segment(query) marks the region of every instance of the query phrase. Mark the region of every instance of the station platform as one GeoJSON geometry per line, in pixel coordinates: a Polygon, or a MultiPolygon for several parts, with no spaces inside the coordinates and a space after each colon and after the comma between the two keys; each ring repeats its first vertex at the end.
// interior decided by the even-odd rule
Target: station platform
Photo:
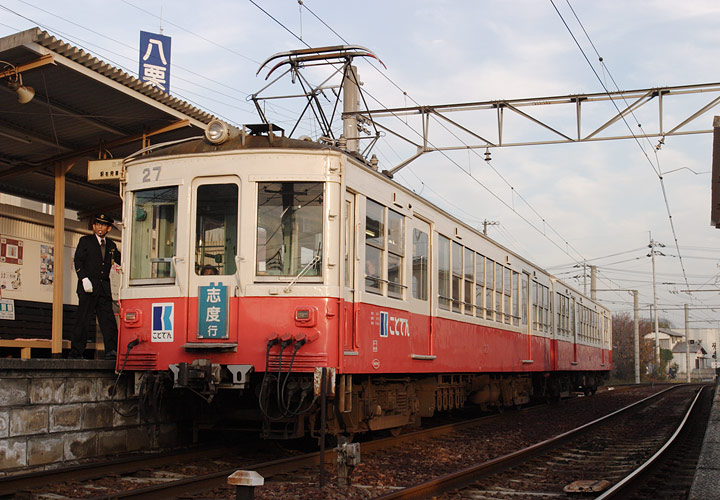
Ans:
{"type": "Polygon", "coordinates": [[[720,384],[716,384],[715,389],[715,394],[700,457],[699,457],[694,480],[688,500],[717,500],[720,496],[720,384]]]}
{"type": "Polygon", "coordinates": [[[102,359],[0,358],[0,477],[80,463],[132,452],[173,448],[190,442],[192,436],[178,415],[184,415],[179,403],[169,400],[151,419],[141,406],[143,402],[136,393],[134,376],[127,374],[118,375],[115,371],[115,361],[102,359]]]}

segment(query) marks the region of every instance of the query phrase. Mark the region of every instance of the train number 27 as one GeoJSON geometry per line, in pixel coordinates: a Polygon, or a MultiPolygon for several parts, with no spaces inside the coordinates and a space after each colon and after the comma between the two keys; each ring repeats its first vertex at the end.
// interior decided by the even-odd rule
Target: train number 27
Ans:
{"type": "Polygon", "coordinates": [[[154,166],[156,167],[147,168],[143,169],[143,173],[142,182],[148,182],[155,181],[159,180],[159,176],[161,171],[161,166],[154,166]],[[151,173],[155,175],[151,175],[151,173]],[[150,177],[152,176],[155,178],[150,177]]]}

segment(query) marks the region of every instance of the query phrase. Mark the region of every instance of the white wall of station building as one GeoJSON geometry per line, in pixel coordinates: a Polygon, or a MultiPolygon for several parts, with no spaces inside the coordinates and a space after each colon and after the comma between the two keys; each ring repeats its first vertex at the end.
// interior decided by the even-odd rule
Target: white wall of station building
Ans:
{"type": "MultiPolygon", "coordinates": [[[[0,298],[38,302],[52,302],[53,294],[53,283],[57,264],[54,258],[54,218],[51,214],[53,206],[0,193],[0,298]]],[[[75,248],[80,237],[90,232],[84,223],[66,217],[64,272],[66,277],[63,288],[63,303],[68,304],[77,304],[77,296],[75,290],[77,282],[72,263],[75,248]]],[[[71,217],[77,215],[71,210],[71,217]]]]}

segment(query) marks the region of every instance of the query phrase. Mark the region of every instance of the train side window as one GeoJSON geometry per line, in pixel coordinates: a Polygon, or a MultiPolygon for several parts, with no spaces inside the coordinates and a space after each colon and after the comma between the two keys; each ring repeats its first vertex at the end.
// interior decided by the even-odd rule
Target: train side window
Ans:
{"type": "Polygon", "coordinates": [[[163,187],[136,191],[132,193],[133,203],[133,218],[131,224],[130,278],[131,284],[149,284],[140,281],[150,280],[154,283],[162,282],[175,283],[175,271],[171,260],[176,254],[176,249],[178,194],[178,186],[163,187]]]}
{"type": "Polygon", "coordinates": [[[528,311],[529,281],[529,277],[527,273],[523,273],[521,281],[521,291],[520,289],[521,301],[520,299],[521,307],[520,313],[521,319],[521,326],[528,326],[528,311]]]}
{"type": "Polygon", "coordinates": [[[539,287],[537,282],[533,281],[532,284],[532,294],[531,292],[532,308],[531,316],[532,328],[534,330],[540,330],[539,302],[539,287]]]}
{"type": "Polygon", "coordinates": [[[519,273],[513,270],[512,275],[512,323],[515,327],[519,325],[519,293],[519,273]]]}
{"type": "Polygon", "coordinates": [[[417,229],[413,229],[412,281],[412,290],[413,298],[420,300],[427,300],[428,296],[427,284],[428,264],[428,234],[417,229]]]}
{"type": "Polygon", "coordinates": [[[480,254],[476,254],[475,259],[475,305],[476,317],[485,318],[485,308],[484,304],[485,292],[484,290],[485,286],[485,257],[480,254]]]}
{"type": "Polygon", "coordinates": [[[383,294],[383,282],[381,272],[383,268],[383,256],[385,245],[385,233],[384,210],[383,206],[369,199],[366,202],[365,235],[365,256],[366,260],[365,267],[365,288],[368,292],[383,294]]]}
{"type": "Polygon", "coordinates": [[[235,256],[237,251],[238,185],[233,184],[205,184],[198,187],[197,191],[196,206],[195,269],[197,274],[216,275],[225,275],[234,274],[236,270],[235,256]]]}
{"type": "Polygon", "coordinates": [[[365,241],[366,265],[365,280],[365,287],[366,291],[401,299],[404,295],[405,283],[404,269],[405,247],[405,220],[403,215],[387,208],[372,200],[366,199],[365,241]]]}
{"type": "Polygon", "coordinates": [[[405,250],[404,215],[388,209],[388,269],[387,273],[388,285],[388,296],[396,298],[403,298],[404,285],[403,266],[405,250]]]}
{"type": "Polygon", "coordinates": [[[450,310],[450,304],[451,300],[450,295],[450,240],[446,237],[438,234],[438,305],[440,309],[450,310]]]}
{"type": "Polygon", "coordinates": [[[307,277],[322,277],[323,197],[324,184],[319,182],[258,182],[257,217],[258,230],[257,235],[256,272],[258,276],[307,277]]]}
{"type": "Polygon", "coordinates": [[[486,319],[491,320],[495,320],[494,293],[494,277],[495,265],[494,261],[489,258],[486,258],[485,286],[486,294],[485,306],[486,314],[486,319]]]}
{"type": "Polygon", "coordinates": [[[474,310],[473,298],[474,296],[473,292],[474,284],[474,252],[466,247],[464,250],[464,313],[468,315],[474,315],[474,310]]]}
{"type": "Polygon", "coordinates": [[[511,305],[512,287],[511,289],[512,281],[512,273],[510,269],[504,267],[504,305],[503,303],[504,311],[504,323],[509,324],[511,323],[511,315],[512,317],[511,305]]]}
{"type": "Polygon", "coordinates": [[[456,242],[452,242],[452,310],[455,312],[461,312],[461,307],[462,297],[461,299],[463,265],[462,264],[462,246],[456,242]]]}
{"type": "Polygon", "coordinates": [[[495,321],[502,323],[504,315],[503,304],[504,302],[503,285],[504,267],[496,261],[495,263],[495,296],[494,300],[495,312],[495,321]]]}

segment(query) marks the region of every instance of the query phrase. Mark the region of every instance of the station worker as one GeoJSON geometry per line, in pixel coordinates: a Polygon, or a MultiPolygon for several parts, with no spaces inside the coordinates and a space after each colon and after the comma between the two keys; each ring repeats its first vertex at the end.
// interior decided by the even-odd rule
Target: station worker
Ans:
{"type": "Polygon", "coordinates": [[[72,336],[69,358],[82,358],[89,337],[88,322],[96,316],[102,332],[105,349],[105,359],[115,359],[117,355],[117,323],[114,315],[110,279],[110,273],[113,262],[120,264],[120,253],[115,243],[105,236],[113,229],[114,220],[106,214],[97,214],[93,224],[93,234],[84,236],[79,240],[74,257],[74,264],[78,279],[77,291],[79,302],[75,327],[72,336]]]}

